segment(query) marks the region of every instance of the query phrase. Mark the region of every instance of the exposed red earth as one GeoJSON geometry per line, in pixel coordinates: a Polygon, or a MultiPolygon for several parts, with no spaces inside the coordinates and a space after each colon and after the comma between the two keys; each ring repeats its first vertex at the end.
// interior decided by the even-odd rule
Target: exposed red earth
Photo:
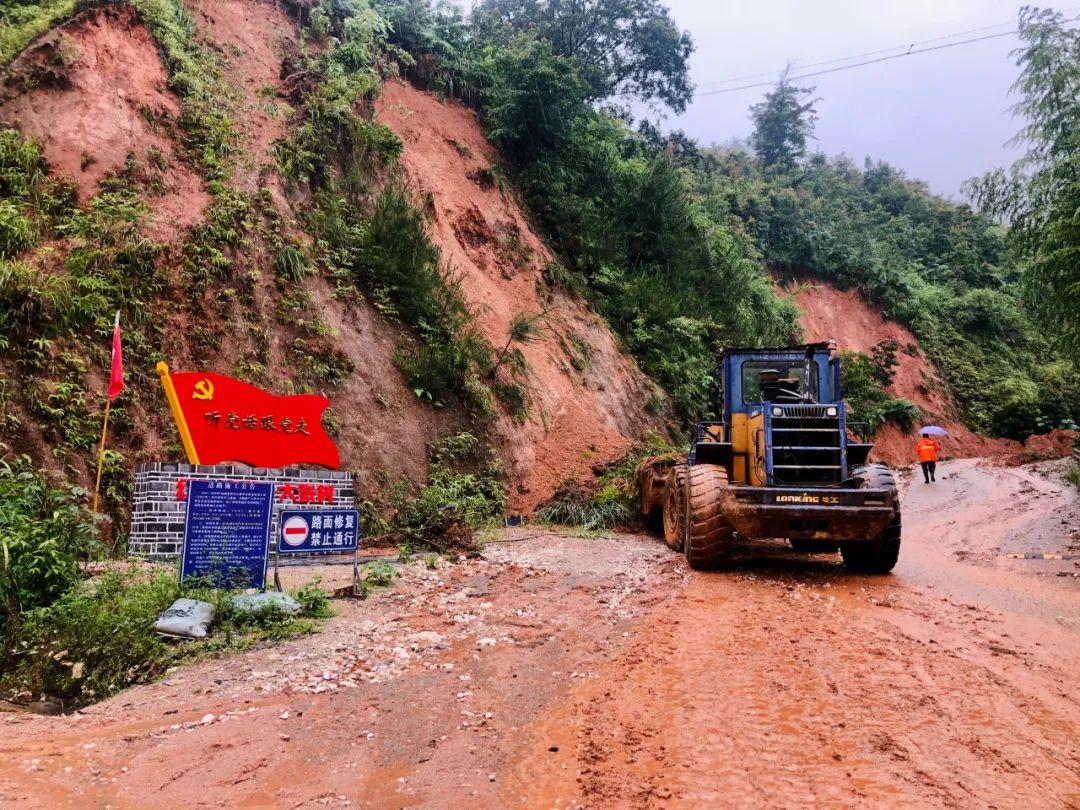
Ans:
{"type": "Polygon", "coordinates": [[[567,476],[590,479],[594,464],[611,461],[623,454],[632,439],[650,426],[643,407],[653,391],[628,355],[622,352],[604,321],[581,300],[557,290],[545,290],[541,273],[553,257],[531,228],[517,199],[492,178],[498,159],[479,127],[475,113],[456,101],[443,101],[406,83],[385,83],[377,104],[377,118],[392,128],[405,144],[403,164],[410,185],[421,199],[430,199],[433,216],[433,235],[451,269],[460,274],[466,298],[477,308],[479,323],[492,346],[503,347],[514,315],[549,312],[543,339],[522,348],[528,362],[534,413],[522,424],[506,416],[498,424],[502,448],[520,485],[511,490],[511,508],[528,513],[549,496],[567,476]],[[575,357],[575,345],[586,347],[587,358],[575,357]]]}
{"type": "Polygon", "coordinates": [[[21,807],[538,807],[881,807],[1075,807],[1080,801],[1080,701],[1074,683],[1080,660],[1080,566],[1075,559],[1024,559],[1039,554],[1080,555],[1080,498],[1061,478],[1062,462],[1009,468],[968,460],[944,463],[936,485],[913,481],[906,489],[904,545],[895,575],[877,578],[845,574],[836,555],[796,556],[779,544],[748,547],[730,572],[696,573],[657,539],[635,535],[583,538],[528,527],[499,534],[480,559],[448,563],[431,572],[419,564],[405,566],[393,589],[363,602],[335,601],[339,615],[315,636],[177,670],[160,683],[135,688],[72,716],[0,715],[0,805],[21,807]]]}
{"type": "Polygon", "coordinates": [[[133,9],[120,6],[82,15],[39,39],[10,65],[9,80],[0,86],[0,119],[17,124],[24,133],[39,139],[51,169],[76,181],[80,202],[86,203],[108,172],[123,167],[130,152],[145,162],[148,149],[158,150],[163,169],[159,194],[145,201],[154,214],[146,235],[162,241],[177,237],[184,227],[200,221],[211,198],[196,172],[176,161],[174,144],[165,132],[180,113],[179,103],[166,86],[167,75],[150,34],[133,9]],[[36,69],[49,68],[59,61],[68,65],[52,79],[23,80],[36,69]]]}
{"type": "MultiPolygon", "coordinates": [[[[786,290],[802,311],[801,324],[806,340],[813,341],[835,339],[841,348],[869,353],[876,344],[884,340],[895,340],[899,348],[896,357],[899,362],[889,391],[892,396],[906,398],[916,403],[925,413],[927,422],[948,429],[949,437],[944,441],[943,454],[949,458],[992,458],[1002,462],[1015,464],[1041,458],[1067,456],[1075,433],[1059,430],[1047,436],[1031,437],[1027,447],[1009,439],[996,439],[973,433],[956,418],[947,388],[936,365],[928,358],[911,331],[899,323],[886,320],[880,311],[871,306],[853,289],[842,291],[826,283],[802,280],[789,283],[786,290]]],[[[872,458],[893,465],[905,465],[914,461],[915,434],[905,435],[896,425],[882,426],[877,434],[872,458]]]]}

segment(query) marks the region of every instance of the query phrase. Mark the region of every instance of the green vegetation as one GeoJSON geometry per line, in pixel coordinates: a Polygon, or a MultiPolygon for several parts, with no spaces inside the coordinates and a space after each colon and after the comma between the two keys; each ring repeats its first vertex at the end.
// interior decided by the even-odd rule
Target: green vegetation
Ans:
{"type": "MultiPolygon", "coordinates": [[[[14,258],[0,258],[0,346],[5,350],[4,371],[28,381],[17,392],[24,411],[34,418],[52,443],[56,457],[66,465],[90,456],[100,431],[99,404],[89,401],[83,384],[89,361],[107,366],[106,350],[115,302],[125,302],[125,350],[134,358],[153,356],[161,323],[149,317],[148,310],[162,286],[156,267],[160,247],[142,237],[138,230],[147,210],[139,198],[139,190],[152,173],[142,169],[132,154],[121,170],[103,179],[99,193],[81,210],[75,207],[72,186],[47,178],[39,149],[10,130],[0,132],[0,205],[19,207],[32,243],[43,237],[67,239],[67,255],[48,267],[14,258]]],[[[139,404],[139,388],[148,385],[151,363],[135,365],[128,378],[133,390],[117,408],[115,426],[122,433],[130,427],[130,406],[139,404]]],[[[14,406],[0,420],[0,444],[13,446],[22,424],[14,406]]],[[[114,481],[105,498],[106,510],[119,517],[127,492],[114,481]]],[[[119,460],[113,455],[110,468],[119,460]]]]}
{"type": "MultiPolygon", "coordinates": [[[[395,22],[387,40],[413,56],[406,69],[479,107],[490,135],[512,162],[515,179],[560,258],[547,279],[586,292],[643,368],[670,392],[686,417],[705,410],[713,351],[723,345],[784,343],[798,336],[794,308],[775,294],[765,270],[824,279],[845,288],[855,286],[889,316],[909,326],[941,370],[967,424],[979,430],[1017,437],[1076,421],[1080,404],[1073,366],[1046,348],[1047,322],[1035,322],[1022,286],[1024,268],[1010,252],[1006,231],[987,218],[932,194],[888,164],[869,161],[860,169],[847,159],[806,153],[816,119],[814,89],[795,86],[785,78],[751,110],[755,125],[751,151],[702,148],[680,133],[663,134],[646,120],[633,132],[623,119],[597,109],[596,101],[622,103],[627,97],[680,109],[689,40],[661,36],[651,82],[626,81],[597,55],[616,21],[630,19],[677,33],[666,14],[647,1],[595,3],[593,34],[577,39],[579,7],[556,3],[491,0],[481,4],[470,19],[424,2],[382,0],[376,6],[395,22]]],[[[1066,73],[1072,51],[1051,18],[1030,17],[1028,37],[1066,73]]],[[[885,403],[881,398],[873,415],[906,424],[918,417],[908,403],[885,403]]],[[[1054,120],[1064,127],[1075,99],[1056,99],[1068,114],[1054,120]]],[[[640,55],[631,37],[623,69],[640,55]]]]}
{"type": "Polygon", "coordinates": [[[1065,480],[1080,489],[1080,464],[1074,464],[1065,472],[1065,480]]]}
{"type": "Polygon", "coordinates": [[[519,180],[536,215],[571,276],[582,278],[584,289],[646,372],[655,377],[680,404],[686,416],[705,411],[714,349],[721,344],[784,343],[796,333],[794,308],[778,299],[748,240],[741,240],[709,214],[693,191],[692,175],[619,121],[589,106],[585,83],[574,78],[573,66],[544,43],[521,38],[493,59],[493,78],[484,111],[493,137],[519,165],[519,180]],[[556,117],[544,114],[551,108],[560,111],[556,117]]]}
{"type": "Polygon", "coordinates": [[[47,31],[61,20],[74,14],[79,3],[75,0],[40,0],[39,2],[5,3],[0,7],[0,67],[7,65],[13,57],[29,44],[34,38],[47,31]]]}
{"type": "Polygon", "coordinates": [[[266,610],[257,615],[241,614],[232,608],[230,592],[179,586],[175,569],[151,575],[134,567],[126,571],[114,570],[75,585],[49,606],[26,612],[7,628],[0,658],[0,691],[21,697],[49,696],[77,705],[100,700],[129,686],[153,680],[173,666],[211,654],[248,648],[262,641],[279,640],[314,631],[316,619],[331,615],[326,595],[313,581],[294,594],[302,607],[301,613],[289,617],[279,610],[266,610]],[[217,614],[212,634],[204,640],[175,642],[160,637],[151,629],[159,614],[180,597],[199,599],[216,604],[217,614]]]}
{"type": "Polygon", "coordinates": [[[689,33],[679,30],[666,7],[657,0],[595,0],[589,3],[538,2],[534,0],[484,0],[475,11],[473,23],[486,45],[500,48],[522,36],[533,37],[548,43],[554,56],[572,60],[575,68],[587,85],[589,100],[606,100],[615,97],[631,97],[661,103],[677,111],[684,110],[694,90],[688,74],[693,44],[689,33]]]}
{"type": "Polygon", "coordinates": [[[363,564],[361,572],[361,580],[365,585],[373,587],[387,587],[391,585],[396,573],[392,563],[385,560],[378,560],[363,564]]]}
{"type": "Polygon", "coordinates": [[[923,417],[919,407],[907,399],[888,397],[885,387],[891,382],[892,374],[888,363],[890,349],[895,353],[895,345],[882,347],[880,343],[874,357],[859,352],[841,351],[842,373],[842,383],[845,399],[853,409],[848,421],[868,423],[871,433],[879,426],[888,422],[893,422],[906,432],[911,431],[923,417]]]}
{"type": "Polygon", "coordinates": [[[929,194],[924,187],[886,164],[868,164],[860,171],[844,158],[828,161],[818,155],[797,170],[797,176],[757,177],[754,167],[737,154],[717,156],[730,166],[712,187],[734,203],[728,207],[755,236],[772,266],[798,275],[810,273],[844,287],[855,286],[889,316],[909,326],[941,370],[966,422],[977,430],[1020,438],[1040,429],[1038,408],[1019,422],[1002,419],[1001,386],[1034,388],[1048,418],[1075,418],[1080,399],[1054,388],[1046,376],[1055,359],[1039,326],[1026,314],[1020,296],[1020,270],[1008,260],[1002,231],[989,220],[929,194]],[[748,169],[748,175],[728,175],[737,165],[748,169]]]}
{"type": "Polygon", "coordinates": [[[1020,12],[1019,32],[1023,44],[1015,53],[1021,72],[1014,89],[1021,97],[1014,110],[1026,123],[1018,140],[1028,145],[1028,153],[1015,164],[1007,175],[1002,169],[967,184],[969,193],[984,209],[1010,223],[1009,244],[1025,268],[1029,305],[1074,360],[1080,360],[1080,229],[1076,215],[1080,202],[1080,181],[1077,174],[1077,133],[1080,129],[1080,98],[1071,90],[1080,75],[1080,31],[1066,26],[1069,21],[1061,12],[1025,6],[1020,12]]]}
{"type": "Polygon", "coordinates": [[[507,496],[502,471],[493,452],[486,442],[471,433],[464,432],[447,436],[428,444],[429,478],[427,485],[417,488],[406,478],[395,479],[385,471],[378,471],[381,495],[358,504],[364,537],[379,537],[397,545],[403,561],[426,547],[441,552],[472,550],[474,530],[492,526],[500,519],[505,509],[507,496]]]}
{"type": "Polygon", "coordinates": [[[506,502],[505,488],[501,480],[501,471],[490,450],[472,434],[460,433],[435,442],[429,446],[430,462],[429,481],[415,497],[404,502],[399,509],[392,525],[392,531],[404,538],[405,542],[432,546],[437,549],[449,548],[456,544],[469,545],[472,530],[489,525],[502,515],[506,502]]]}
{"type": "Polygon", "coordinates": [[[549,312],[545,311],[531,314],[520,312],[511,319],[505,344],[495,357],[486,373],[496,393],[515,417],[523,421],[528,415],[532,392],[528,379],[528,363],[520,347],[533,343],[540,339],[548,327],[549,312]]]}
{"type": "Polygon", "coordinates": [[[620,490],[615,485],[607,485],[595,491],[581,484],[575,479],[568,479],[562,483],[550,501],[537,511],[536,518],[539,522],[579,527],[587,531],[603,530],[633,524],[636,514],[620,490]]]}
{"type": "Polygon", "coordinates": [[[0,612],[0,631],[26,611],[47,605],[74,586],[80,578],[78,562],[87,558],[95,550],[96,538],[90,518],[83,505],[86,493],[76,488],[51,487],[26,457],[12,463],[0,461],[0,612]]]}
{"type": "Polygon", "coordinates": [[[376,301],[384,301],[383,314],[397,316],[417,330],[420,346],[404,347],[399,351],[398,362],[417,396],[437,404],[453,401],[491,362],[491,350],[474,325],[474,315],[461,292],[459,283],[442,264],[440,251],[432,242],[424,216],[412,201],[402,182],[392,182],[377,200],[371,218],[355,246],[356,261],[352,268],[355,277],[366,288],[372,290],[376,301]]]}
{"type": "Polygon", "coordinates": [[[794,86],[788,79],[790,65],[782,75],[774,90],[766,95],[764,101],[751,106],[751,116],[754,123],[754,131],[749,144],[763,167],[767,169],[781,172],[794,170],[806,156],[807,139],[812,136],[817,117],[814,105],[816,101],[809,98],[814,92],[814,88],[802,88],[794,86]]]}
{"type": "Polygon", "coordinates": [[[929,194],[925,188],[886,164],[867,162],[861,171],[845,158],[830,160],[816,154],[789,173],[761,169],[743,153],[714,151],[703,156],[712,167],[703,192],[713,198],[719,211],[756,240],[769,264],[782,273],[823,278],[843,288],[854,287],[891,317],[910,327],[942,372],[966,422],[975,429],[1020,438],[1040,429],[1038,409],[1021,421],[1003,419],[999,386],[1024,384],[1040,391],[1035,397],[1045,403],[1047,417],[1075,418],[1080,398],[1058,399],[1055,390],[1042,384],[1052,359],[1041,331],[1024,310],[1020,297],[1020,270],[1008,260],[1003,232],[990,220],[929,194]]]}
{"type": "MultiPolygon", "coordinates": [[[[54,456],[70,470],[77,472],[77,459],[90,460],[100,433],[100,401],[93,401],[84,386],[89,365],[104,369],[108,363],[108,340],[117,303],[122,303],[126,353],[129,359],[128,392],[115,406],[113,426],[120,435],[129,435],[134,412],[149,391],[162,323],[150,313],[165,284],[157,265],[162,247],[144,238],[139,230],[147,212],[138,192],[155,173],[142,167],[132,154],[124,167],[102,180],[100,190],[83,209],[75,208],[72,187],[45,176],[38,147],[8,130],[0,134],[0,205],[14,201],[25,206],[31,233],[66,239],[66,255],[50,265],[0,257],[0,347],[5,348],[3,370],[27,381],[18,392],[24,411],[34,418],[53,446],[54,456]]],[[[105,510],[118,519],[126,507],[126,489],[114,480],[106,490],[105,510]]],[[[0,425],[0,443],[15,446],[22,423],[13,407],[0,425]]],[[[123,464],[115,454],[110,460],[110,471],[123,464]]]]}

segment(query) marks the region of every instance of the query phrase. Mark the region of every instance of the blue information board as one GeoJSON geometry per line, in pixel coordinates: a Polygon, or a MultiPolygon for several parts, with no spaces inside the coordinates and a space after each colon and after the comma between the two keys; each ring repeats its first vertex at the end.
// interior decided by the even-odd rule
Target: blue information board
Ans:
{"type": "Polygon", "coordinates": [[[359,512],[354,509],[322,509],[318,510],[289,510],[280,512],[278,526],[277,548],[279,554],[329,552],[354,552],[358,549],[359,529],[359,512]]]}
{"type": "Polygon", "coordinates": [[[245,588],[265,588],[273,494],[273,484],[264,482],[210,481],[193,480],[188,483],[187,511],[180,581],[192,576],[207,576],[218,587],[245,588]]]}

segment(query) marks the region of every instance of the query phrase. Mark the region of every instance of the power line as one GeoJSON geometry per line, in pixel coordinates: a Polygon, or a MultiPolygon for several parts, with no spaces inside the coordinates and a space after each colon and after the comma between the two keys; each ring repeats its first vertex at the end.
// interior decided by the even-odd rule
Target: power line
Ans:
{"type": "MultiPolygon", "coordinates": [[[[1011,31],[989,35],[936,46],[918,49],[910,49],[905,52],[876,58],[824,70],[811,72],[788,77],[788,81],[796,81],[804,79],[843,71],[923,53],[927,53],[1017,34],[1017,29],[1011,31]]],[[[776,79],[768,81],[747,84],[734,87],[695,93],[693,98],[710,96],[775,85],[776,79]]]]}
{"type": "MultiPolygon", "coordinates": [[[[924,40],[918,40],[907,46],[902,45],[845,57],[821,61],[802,66],[798,70],[805,71],[811,68],[831,65],[856,59],[864,60],[859,62],[819,71],[801,74],[789,78],[795,80],[833,73],[913,55],[945,49],[1018,34],[1017,29],[929,47],[919,47],[969,34],[978,33],[1013,24],[1011,21],[982,27],[924,40]],[[900,53],[892,53],[904,47],[908,49],[900,53]],[[879,57],[870,59],[866,57],[879,57]]],[[[775,85],[779,71],[772,71],[739,76],[724,80],[708,82],[703,86],[715,86],[755,78],[767,76],[773,77],[769,81],[757,82],[739,86],[695,93],[694,98],[775,85]]],[[[1080,10],[1079,6],[1061,12],[1067,14],[1080,10]]],[[[1072,22],[1080,17],[1065,21],[1072,22]]]]}
{"type": "MultiPolygon", "coordinates": [[[[1015,21],[1012,20],[998,24],[980,27],[924,40],[916,40],[912,43],[826,60],[798,66],[797,70],[803,70],[830,65],[892,53],[901,49],[908,49],[972,34],[978,34],[998,28],[1015,25],[1015,21]]],[[[710,86],[727,84],[768,76],[774,77],[779,74],[773,70],[750,74],[745,74],[723,80],[715,80],[699,84],[698,86],[710,86]]]]}

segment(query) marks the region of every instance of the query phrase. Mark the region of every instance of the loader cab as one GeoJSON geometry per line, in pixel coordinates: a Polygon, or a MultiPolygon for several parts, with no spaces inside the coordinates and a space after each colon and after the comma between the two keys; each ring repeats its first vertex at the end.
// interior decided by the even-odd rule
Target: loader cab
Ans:
{"type": "Polygon", "coordinates": [[[755,486],[780,486],[836,485],[847,479],[849,467],[865,462],[870,445],[849,445],[840,381],[840,362],[833,344],[823,343],[773,349],[732,349],[721,353],[716,371],[714,408],[719,421],[699,423],[689,462],[724,464],[733,483],[755,486]]]}

